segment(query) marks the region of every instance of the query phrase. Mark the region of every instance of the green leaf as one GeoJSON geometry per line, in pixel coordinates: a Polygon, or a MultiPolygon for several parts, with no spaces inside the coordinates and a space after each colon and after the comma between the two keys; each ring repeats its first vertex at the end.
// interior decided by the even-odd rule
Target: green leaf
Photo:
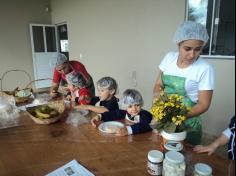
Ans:
{"type": "Polygon", "coordinates": [[[181,125],[177,126],[176,131],[177,132],[181,132],[185,131],[187,127],[186,126],[183,122],[181,125]]]}
{"type": "Polygon", "coordinates": [[[150,124],[149,124],[152,129],[158,129],[156,130],[161,131],[163,129],[164,125],[164,123],[162,122],[153,120],[150,124]]]}
{"type": "Polygon", "coordinates": [[[176,128],[176,125],[175,124],[171,122],[167,122],[164,126],[164,130],[169,133],[171,133],[175,132],[176,128]]]}
{"type": "Polygon", "coordinates": [[[193,128],[189,125],[185,125],[185,130],[189,132],[192,132],[197,131],[197,130],[193,128]]]}
{"type": "Polygon", "coordinates": [[[164,128],[164,124],[162,123],[157,123],[156,128],[158,131],[162,130],[164,128]]]}

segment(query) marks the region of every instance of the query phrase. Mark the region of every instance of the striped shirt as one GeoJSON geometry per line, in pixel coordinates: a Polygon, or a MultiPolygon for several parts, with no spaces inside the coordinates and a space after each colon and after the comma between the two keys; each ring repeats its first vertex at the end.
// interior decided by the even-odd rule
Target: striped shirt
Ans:
{"type": "Polygon", "coordinates": [[[231,160],[235,160],[235,117],[234,115],[231,119],[229,126],[223,133],[229,140],[228,147],[228,158],[231,160]]]}

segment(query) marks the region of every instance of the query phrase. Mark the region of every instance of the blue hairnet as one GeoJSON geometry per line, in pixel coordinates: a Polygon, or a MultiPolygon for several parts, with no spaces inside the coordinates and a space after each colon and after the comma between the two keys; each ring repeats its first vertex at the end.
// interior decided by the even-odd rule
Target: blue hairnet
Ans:
{"type": "Polygon", "coordinates": [[[209,38],[208,34],[206,29],[202,24],[191,21],[185,21],[180,25],[176,31],[173,39],[174,43],[178,44],[183,41],[192,39],[199,40],[204,42],[204,46],[206,44],[209,38]]]}
{"type": "Polygon", "coordinates": [[[68,83],[80,88],[84,87],[86,86],[86,82],[82,75],[79,73],[72,72],[67,74],[66,75],[66,79],[68,83]]]}
{"type": "Polygon", "coordinates": [[[56,61],[55,66],[56,67],[68,61],[67,57],[63,54],[61,53],[57,53],[56,57],[56,61]]]}
{"type": "Polygon", "coordinates": [[[122,105],[126,107],[130,105],[135,105],[137,104],[143,106],[144,102],[143,103],[143,99],[141,95],[137,90],[133,89],[128,89],[124,91],[123,95],[123,99],[121,100],[122,105]]]}
{"type": "Polygon", "coordinates": [[[116,93],[117,89],[117,84],[115,80],[113,78],[109,77],[105,77],[101,78],[99,81],[98,79],[97,85],[98,87],[105,88],[111,90],[115,90],[116,93]]]}

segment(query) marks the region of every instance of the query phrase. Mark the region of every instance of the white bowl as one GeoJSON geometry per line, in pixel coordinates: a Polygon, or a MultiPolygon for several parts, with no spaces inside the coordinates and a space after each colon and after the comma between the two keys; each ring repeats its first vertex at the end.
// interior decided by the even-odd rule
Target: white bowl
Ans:
{"type": "Polygon", "coordinates": [[[186,131],[175,133],[168,133],[163,130],[161,133],[162,137],[168,140],[177,141],[184,141],[182,140],[186,139],[187,133],[186,131]]]}

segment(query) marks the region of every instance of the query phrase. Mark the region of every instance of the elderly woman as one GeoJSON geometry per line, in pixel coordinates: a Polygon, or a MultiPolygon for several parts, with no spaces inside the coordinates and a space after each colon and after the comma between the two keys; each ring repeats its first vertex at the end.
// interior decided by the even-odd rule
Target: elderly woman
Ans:
{"type": "Polygon", "coordinates": [[[66,74],[73,72],[75,73],[79,73],[83,76],[86,81],[86,83],[88,86],[90,90],[91,95],[93,96],[95,95],[95,91],[94,84],[92,78],[87,71],[85,67],[82,63],[73,60],[69,61],[68,60],[66,56],[64,54],[58,53],[56,57],[56,61],[53,78],[52,85],[50,90],[50,94],[53,98],[57,96],[58,94],[58,88],[61,81],[62,80],[66,81],[67,82],[66,78],[66,74]]]}
{"type": "Polygon", "coordinates": [[[202,131],[202,124],[200,115],[208,110],[210,106],[212,98],[214,86],[214,72],[212,66],[207,63],[204,59],[200,57],[201,52],[204,46],[207,42],[209,37],[206,28],[200,24],[190,21],[186,21],[180,25],[176,32],[174,36],[174,41],[178,47],[178,52],[169,52],[163,59],[159,66],[160,70],[153,90],[153,101],[159,96],[159,92],[163,90],[169,94],[178,94],[184,97],[184,102],[187,106],[191,107],[191,111],[188,113],[187,118],[186,125],[190,125],[192,129],[187,134],[187,142],[191,143],[196,145],[201,143],[202,131]]]}

